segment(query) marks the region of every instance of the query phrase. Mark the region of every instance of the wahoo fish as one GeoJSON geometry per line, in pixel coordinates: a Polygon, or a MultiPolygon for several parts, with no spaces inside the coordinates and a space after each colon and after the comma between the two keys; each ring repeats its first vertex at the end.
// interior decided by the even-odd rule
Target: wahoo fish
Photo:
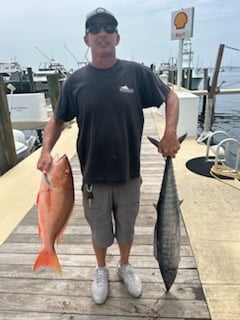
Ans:
{"type": "MultiPolygon", "coordinates": [[[[180,203],[177,190],[172,159],[169,155],[166,160],[163,178],[158,202],[155,206],[157,213],[157,218],[154,230],[154,256],[158,262],[160,270],[165,286],[167,292],[169,291],[176,277],[180,260],[180,248],[181,244],[180,223],[180,213],[181,215],[180,203]]],[[[147,137],[154,145],[158,147],[159,142],[151,137],[147,137]]],[[[178,139],[180,143],[186,138],[187,134],[178,139]]]]}
{"type": "Polygon", "coordinates": [[[59,243],[61,237],[64,231],[73,208],[74,204],[74,188],[72,172],[69,160],[65,154],[61,158],[54,158],[49,171],[42,177],[37,198],[38,216],[38,231],[43,243],[43,245],[33,267],[33,271],[44,266],[54,269],[58,273],[62,272],[61,268],[55,249],[55,242],[59,243]]]}

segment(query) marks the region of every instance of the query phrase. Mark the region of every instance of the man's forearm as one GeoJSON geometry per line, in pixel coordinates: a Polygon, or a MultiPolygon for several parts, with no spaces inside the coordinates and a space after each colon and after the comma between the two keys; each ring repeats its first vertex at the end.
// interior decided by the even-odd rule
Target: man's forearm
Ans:
{"type": "Polygon", "coordinates": [[[171,91],[170,92],[166,101],[166,122],[165,131],[170,132],[176,133],[177,129],[178,122],[179,116],[179,100],[175,92],[171,91]]]}
{"type": "Polygon", "coordinates": [[[42,152],[42,153],[46,152],[50,153],[56,142],[61,134],[63,127],[64,123],[63,121],[58,119],[54,116],[52,116],[45,128],[43,137],[42,152]]]}

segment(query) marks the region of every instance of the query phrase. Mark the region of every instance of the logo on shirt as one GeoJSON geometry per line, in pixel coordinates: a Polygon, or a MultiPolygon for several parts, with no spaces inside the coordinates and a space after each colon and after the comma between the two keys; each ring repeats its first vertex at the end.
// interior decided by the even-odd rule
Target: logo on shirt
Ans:
{"type": "Polygon", "coordinates": [[[119,92],[128,93],[134,93],[134,89],[130,88],[129,89],[127,85],[122,85],[124,86],[120,86],[119,90],[121,91],[119,92]]]}

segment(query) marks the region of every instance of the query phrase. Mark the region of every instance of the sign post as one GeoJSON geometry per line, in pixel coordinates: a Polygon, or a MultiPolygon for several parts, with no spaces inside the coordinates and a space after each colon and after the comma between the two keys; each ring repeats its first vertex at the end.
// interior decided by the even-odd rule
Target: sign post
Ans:
{"type": "Polygon", "coordinates": [[[183,46],[183,42],[185,38],[189,38],[193,36],[193,31],[194,11],[194,7],[191,8],[179,10],[172,13],[171,30],[171,40],[179,40],[178,55],[177,68],[178,66],[177,77],[177,86],[181,87],[182,83],[182,66],[183,46]]]}

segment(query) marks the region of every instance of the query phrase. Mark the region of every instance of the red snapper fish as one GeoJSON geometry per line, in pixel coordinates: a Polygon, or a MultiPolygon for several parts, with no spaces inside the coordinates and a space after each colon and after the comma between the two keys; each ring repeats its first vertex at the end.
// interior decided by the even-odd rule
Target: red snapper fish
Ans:
{"type": "Polygon", "coordinates": [[[42,239],[43,245],[33,267],[33,271],[44,266],[54,269],[56,272],[61,273],[62,271],[55,249],[55,242],[59,243],[61,237],[64,231],[73,208],[74,204],[74,187],[71,167],[67,156],[65,155],[59,158],[54,157],[51,167],[47,174],[42,177],[37,198],[38,216],[38,228],[39,234],[42,239]]]}

